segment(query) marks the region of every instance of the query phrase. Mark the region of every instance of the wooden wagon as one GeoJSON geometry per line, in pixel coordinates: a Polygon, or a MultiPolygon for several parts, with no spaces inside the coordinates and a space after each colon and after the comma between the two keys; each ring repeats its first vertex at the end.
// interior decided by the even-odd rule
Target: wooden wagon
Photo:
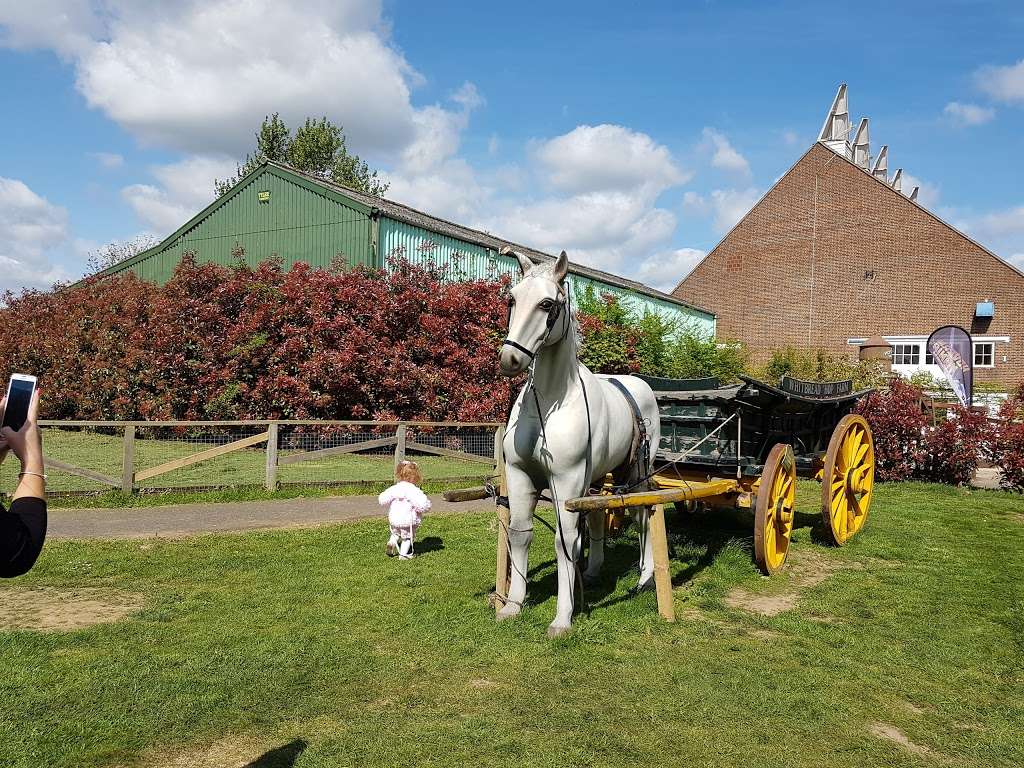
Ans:
{"type": "MultiPolygon", "coordinates": [[[[874,478],[874,451],[870,427],[862,417],[851,412],[856,401],[870,390],[853,391],[851,382],[807,382],[785,377],[777,387],[745,376],[739,384],[720,386],[715,379],[686,380],[643,377],[655,392],[660,411],[661,442],[650,490],[632,492],[607,486],[566,502],[567,508],[583,513],[606,515],[606,530],[617,530],[627,509],[651,507],[651,533],[659,611],[670,622],[673,618],[664,504],[702,504],[717,508],[745,508],[754,510],[754,557],[762,572],[769,576],[784,567],[794,524],[796,477],[817,478],[822,484],[822,517],[835,545],[845,544],[863,527],[870,507],[874,478]]],[[[497,552],[496,593],[506,595],[509,575],[508,550],[504,536],[509,511],[499,506],[500,525],[497,552]]],[[[483,495],[470,490],[449,494],[452,500],[479,498],[483,495]]],[[[505,475],[499,458],[499,499],[504,493],[500,480],[505,475]]]]}

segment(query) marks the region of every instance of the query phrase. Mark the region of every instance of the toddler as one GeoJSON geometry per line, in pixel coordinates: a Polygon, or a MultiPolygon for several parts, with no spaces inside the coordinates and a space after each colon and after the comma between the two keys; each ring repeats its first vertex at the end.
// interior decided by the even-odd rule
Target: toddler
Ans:
{"type": "Polygon", "coordinates": [[[423,481],[418,465],[411,461],[403,461],[398,464],[395,473],[397,482],[379,496],[379,502],[382,507],[387,507],[391,534],[386,546],[386,552],[388,556],[398,555],[400,559],[411,559],[413,555],[413,542],[424,513],[430,509],[431,502],[418,486],[423,481]]]}

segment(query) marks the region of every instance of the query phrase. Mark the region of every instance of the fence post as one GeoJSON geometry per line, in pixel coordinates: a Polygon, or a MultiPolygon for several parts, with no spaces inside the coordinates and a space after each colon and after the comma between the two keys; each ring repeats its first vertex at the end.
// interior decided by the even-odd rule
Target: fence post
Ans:
{"type": "Polygon", "coordinates": [[[125,427],[123,446],[123,460],[121,489],[125,494],[130,494],[134,493],[135,456],[135,446],[136,428],[133,424],[125,427]]]}
{"type": "Polygon", "coordinates": [[[275,422],[271,422],[268,426],[268,436],[266,450],[266,469],[265,488],[269,491],[275,491],[277,487],[278,447],[278,431],[279,425],[275,422]]]}
{"type": "Polygon", "coordinates": [[[407,426],[404,424],[399,424],[396,431],[396,442],[394,454],[394,463],[396,468],[406,457],[406,436],[407,426]]]}

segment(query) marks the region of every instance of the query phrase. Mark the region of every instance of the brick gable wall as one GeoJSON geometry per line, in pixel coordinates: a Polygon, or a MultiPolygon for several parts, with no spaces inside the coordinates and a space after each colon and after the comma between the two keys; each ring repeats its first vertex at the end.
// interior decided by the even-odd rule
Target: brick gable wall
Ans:
{"type": "Polygon", "coordinates": [[[716,312],[719,338],[739,339],[750,347],[756,360],[766,360],[773,349],[789,345],[805,348],[823,348],[845,354],[857,354],[846,339],[876,335],[926,335],[941,325],[959,324],[976,334],[1012,337],[1010,344],[996,343],[996,368],[976,370],[976,380],[1016,384],[1024,379],[1024,276],[961,234],[826,147],[815,144],[686,279],[673,292],[679,298],[716,312]],[[976,301],[995,301],[995,317],[989,324],[972,326],[976,301]]]}

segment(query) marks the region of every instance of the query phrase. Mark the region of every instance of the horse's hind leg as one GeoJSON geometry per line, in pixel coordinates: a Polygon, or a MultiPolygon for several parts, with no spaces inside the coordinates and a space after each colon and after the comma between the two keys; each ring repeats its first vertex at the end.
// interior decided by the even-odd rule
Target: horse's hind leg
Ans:
{"type": "Polygon", "coordinates": [[[511,570],[509,589],[505,604],[496,614],[499,621],[519,615],[525,598],[527,586],[528,554],[533,535],[533,514],[537,503],[538,495],[531,480],[528,475],[515,467],[506,465],[506,484],[508,491],[510,518],[508,536],[511,570]]]}
{"type": "Polygon", "coordinates": [[[588,513],[587,520],[589,539],[589,547],[587,557],[587,567],[583,575],[584,584],[589,586],[597,582],[599,578],[605,555],[606,519],[604,510],[593,510],[588,513]]]}

